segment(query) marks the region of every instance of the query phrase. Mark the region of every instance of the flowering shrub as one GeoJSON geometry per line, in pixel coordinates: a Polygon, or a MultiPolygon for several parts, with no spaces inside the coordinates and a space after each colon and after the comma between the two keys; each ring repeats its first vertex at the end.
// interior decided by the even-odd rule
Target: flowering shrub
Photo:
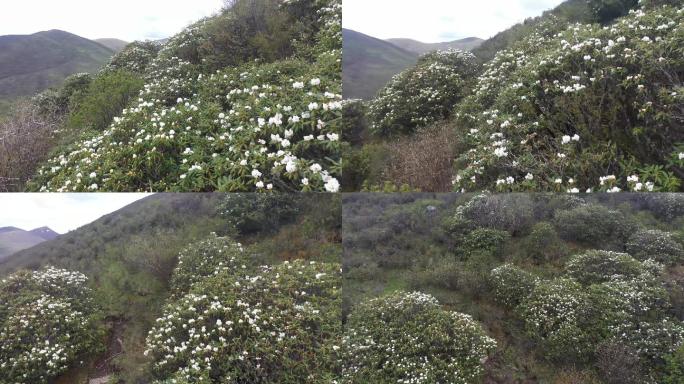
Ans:
{"type": "Polygon", "coordinates": [[[678,263],[684,260],[684,249],[681,244],[674,239],[671,233],[665,232],[658,230],[642,230],[633,234],[626,243],[626,248],[629,253],[640,260],[653,259],[661,263],[670,264],[678,263]]]}
{"type": "Polygon", "coordinates": [[[525,240],[526,253],[537,261],[551,261],[565,254],[565,245],[561,242],[560,238],[553,225],[547,222],[539,222],[533,226],[529,235],[525,240]]]}
{"type": "Polygon", "coordinates": [[[323,45],[314,59],[297,58],[266,63],[258,61],[206,73],[202,72],[201,57],[189,61],[173,54],[195,41],[205,22],[197,23],[171,40],[144,69],[146,83],[137,100],[122,111],[102,133],[76,143],[50,160],[41,168],[30,186],[30,190],[51,191],[287,191],[320,191],[335,192],[339,191],[341,94],[340,49],[334,49],[331,39],[339,27],[340,0],[310,1],[312,10],[321,24],[314,42],[323,45]]]}
{"type": "Polygon", "coordinates": [[[245,273],[253,270],[255,266],[241,244],[234,242],[231,238],[219,237],[213,234],[210,238],[191,244],[180,252],[177,266],[171,279],[171,289],[175,296],[187,293],[192,285],[206,277],[226,271],[237,273],[239,271],[245,273]]]}
{"type": "Polygon", "coordinates": [[[581,361],[587,360],[591,355],[597,341],[595,332],[597,324],[593,324],[589,315],[591,308],[589,296],[579,283],[570,279],[555,279],[557,280],[539,282],[531,293],[521,304],[517,309],[525,323],[526,330],[530,336],[542,343],[543,350],[548,357],[554,359],[561,359],[572,358],[581,361]]]}
{"type": "Polygon", "coordinates": [[[611,241],[625,241],[636,229],[636,224],[618,211],[612,210],[600,205],[585,205],[569,210],[565,210],[557,211],[554,219],[554,223],[560,236],[565,240],[578,242],[589,245],[600,246],[608,246],[611,241]]]}
{"type": "Polygon", "coordinates": [[[417,292],[397,292],[388,296],[369,300],[359,305],[350,315],[343,341],[342,361],[343,365],[342,383],[474,383],[481,379],[484,361],[496,346],[496,342],[486,335],[482,327],[468,315],[443,310],[435,298],[429,295],[417,292]]]}
{"type": "Polygon", "coordinates": [[[121,51],[117,53],[103,69],[104,72],[113,71],[124,71],[143,74],[156,57],[161,48],[161,45],[155,42],[147,41],[136,41],[129,44],[121,51]]]}
{"type": "Polygon", "coordinates": [[[0,282],[0,381],[10,383],[49,383],[54,378],[74,365],[86,354],[98,351],[103,334],[97,325],[96,308],[92,300],[90,289],[86,285],[87,278],[81,273],[51,268],[34,272],[18,272],[0,282]]]}
{"type": "Polygon", "coordinates": [[[478,68],[475,62],[475,58],[471,53],[457,50],[430,52],[421,57],[416,66],[407,70],[393,78],[390,83],[380,90],[378,96],[369,104],[369,116],[372,123],[371,131],[379,135],[387,136],[399,133],[412,133],[417,128],[425,126],[432,122],[449,116],[457,102],[464,98],[471,86],[478,68]]]}
{"type": "Polygon", "coordinates": [[[515,307],[532,292],[534,288],[539,282],[539,278],[528,272],[512,264],[507,263],[496,268],[491,271],[490,280],[495,298],[501,304],[511,308],[515,307]]]}
{"type": "Polygon", "coordinates": [[[262,267],[252,272],[223,270],[195,284],[188,294],[170,302],[148,335],[146,355],[153,359],[153,371],[159,383],[179,382],[188,383],[224,383],[228,382],[255,383],[331,383],[337,376],[337,353],[341,332],[340,265],[300,261],[269,267],[262,267]]]}
{"type": "Polygon", "coordinates": [[[566,265],[566,270],[569,276],[583,284],[593,284],[607,281],[618,278],[629,278],[637,276],[644,272],[641,263],[628,254],[608,251],[590,250],[585,253],[573,256],[566,265]]]}
{"type": "Polygon", "coordinates": [[[457,160],[454,184],[456,189],[515,191],[537,190],[571,192],[586,191],[655,191],[679,189],[684,156],[680,146],[684,139],[679,118],[683,97],[678,79],[682,77],[682,61],[678,51],[682,43],[681,27],[684,23],[684,13],[681,8],[667,6],[653,9],[632,11],[606,28],[599,25],[567,25],[552,17],[538,26],[536,32],[510,48],[498,53],[479,78],[474,93],[458,107],[456,126],[465,138],[457,160]]]}

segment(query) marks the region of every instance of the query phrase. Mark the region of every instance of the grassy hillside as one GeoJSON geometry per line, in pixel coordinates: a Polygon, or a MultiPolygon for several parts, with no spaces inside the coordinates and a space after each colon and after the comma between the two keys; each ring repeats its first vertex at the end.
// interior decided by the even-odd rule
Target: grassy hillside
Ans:
{"type": "MultiPolygon", "coordinates": [[[[125,383],[149,383],[153,381],[150,360],[143,355],[146,345],[145,338],[173,292],[177,292],[180,277],[177,268],[190,268],[188,257],[194,253],[197,262],[211,272],[220,265],[208,266],[209,254],[221,254],[222,250],[198,245],[207,239],[224,236],[241,243],[249,262],[255,265],[275,264],[300,259],[337,264],[341,255],[340,206],[339,197],[331,194],[273,196],[248,194],[158,194],[143,199],[58,238],[20,252],[0,264],[0,274],[4,277],[21,269],[36,270],[50,266],[83,273],[96,305],[102,310],[98,322],[108,335],[98,342],[103,351],[87,357],[82,364],[75,364],[57,379],[57,383],[81,383],[90,379],[114,375],[125,383]],[[179,266],[179,253],[184,255],[185,265],[179,266]]],[[[188,270],[181,275],[187,280],[189,273],[198,274],[198,270],[188,270]]],[[[193,282],[203,279],[195,275],[193,282]]],[[[223,284],[222,280],[213,279],[218,284],[223,284]]],[[[182,285],[186,290],[190,283],[182,285]]],[[[0,368],[0,380],[4,372],[0,368]]]]}
{"type": "Polygon", "coordinates": [[[345,98],[351,98],[370,99],[395,75],[416,63],[419,55],[401,48],[382,40],[371,37],[355,31],[344,29],[343,34],[343,94],[345,98]]]}
{"type": "Polygon", "coordinates": [[[83,72],[95,72],[115,54],[112,50],[96,42],[60,30],[52,30],[29,35],[18,35],[0,36],[0,99],[10,99],[23,96],[29,96],[48,88],[59,86],[66,77],[72,74],[83,72]]]}
{"type": "Polygon", "coordinates": [[[446,51],[444,50],[454,49],[470,51],[480,46],[485,40],[475,37],[471,37],[448,42],[432,43],[425,43],[411,39],[403,38],[397,38],[387,39],[386,41],[406,50],[421,55],[432,51],[439,50],[446,51]]]}
{"type": "MultiPolygon", "coordinates": [[[[359,316],[367,313],[366,299],[382,298],[371,303],[382,308],[383,298],[392,302],[393,294],[400,291],[429,293],[442,309],[469,315],[497,345],[483,356],[474,347],[461,352],[441,353],[453,344],[420,342],[434,334],[423,331],[444,325],[438,320],[430,320],[430,312],[412,307],[397,315],[398,306],[390,306],[382,315],[362,317],[360,324],[370,326],[382,318],[386,326],[375,329],[374,341],[385,343],[387,334],[414,340],[408,344],[396,343],[386,364],[366,365],[388,345],[365,342],[365,348],[350,349],[353,361],[368,359],[360,366],[350,367],[349,372],[386,371],[388,376],[374,382],[390,383],[417,373],[414,369],[390,371],[395,364],[405,364],[416,356],[431,356],[415,369],[437,376],[450,370],[453,365],[440,363],[451,358],[476,360],[480,377],[463,382],[506,383],[680,383],[684,341],[684,197],[673,194],[626,194],[585,196],[518,194],[487,195],[441,194],[356,194],[345,196],[343,207],[344,259],[344,315],[358,330],[359,316]],[[624,316],[611,319],[613,308],[624,316]],[[403,327],[403,334],[393,333],[393,327],[403,327]]],[[[470,365],[458,364],[456,370],[462,372],[470,365]]],[[[455,337],[445,330],[445,337],[455,337]]]]}
{"type": "Polygon", "coordinates": [[[108,48],[115,53],[117,53],[123,50],[129,43],[125,41],[119,39],[111,38],[102,38],[100,39],[95,39],[94,41],[108,48]]]}

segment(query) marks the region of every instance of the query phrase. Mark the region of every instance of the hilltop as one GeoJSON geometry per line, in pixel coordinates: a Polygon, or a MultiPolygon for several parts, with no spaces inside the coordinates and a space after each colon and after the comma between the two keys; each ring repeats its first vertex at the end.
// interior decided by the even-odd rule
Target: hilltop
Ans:
{"type": "Polygon", "coordinates": [[[108,48],[115,53],[122,51],[129,43],[129,42],[114,38],[102,38],[100,39],[95,39],[94,41],[108,48]]]}
{"type": "Polygon", "coordinates": [[[344,97],[354,99],[368,99],[373,97],[381,87],[385,84],[396,74],[414,65],[417,61],[419,55],[414,52],[404,49],[389,42],[366,35],[352,30],[343,29],[343,71],[344,97]]]}
{"type": "Polygon", "coordinates": [[[32,95],[47,88],[60,86],[63,80],[71,74],[83,72],[94,73],[113,56],[115,52],[109,48],[97,42],[61,30],[50,30],[28,35],[14,35],[0,36],[0,99],[10,99],[32,95]]]}

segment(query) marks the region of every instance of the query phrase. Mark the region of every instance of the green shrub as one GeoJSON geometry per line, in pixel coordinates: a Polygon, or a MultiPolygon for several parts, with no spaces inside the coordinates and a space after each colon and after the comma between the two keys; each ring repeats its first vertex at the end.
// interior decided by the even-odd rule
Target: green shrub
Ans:
{"type": "Polygon", "coordinates": [[[642,230],[633,234],[628,240],[626,244],[626,251],[639,260],[653,259],[658,262],[666,264],[673,264],[681,262],[684,258],[684,248],[681,243],[677,242],[673,237],[671,233],[665,232],[658,230],[642,230]]]}
{"type": "Polygon", "coordinates": [[[665,376],[663,379],[663,384],[675,384],[684,382],[684,344],[682,344],[675,352],[665,357],[666,364],[665,371],[665,376]]]}
{"type": "Polygon", "coordinates": [[[416,292],[410,293],[398,292],[387,296],[369,300],[356,307],[349,317],[343,341],[341,359],[343,366],[341,383],[384,383],[413,382],[472,383],[480,380],[484,371],[483,362],[496,346],[496,342],[486,335],[482,327],[468,315],[443,310],[435,298],[426,294],[416,292]]]}
{"type": "Polygon", "coordinates": [[[477,70],[474,57],[471,53],[457,50],[432,52],[421,57],[416,66],[394,77],[390,83],[380,90],[378,95],[369,105],[369,117],[372,123],[371,132],[377,135],[386,136],[410,133],[435,121],[449,116],[457,102],[469,93],[477,70]]]}
{"type": "Polygon", "coordinates": [[[677,191],[681,189],[682,164],[678,159],[679,147],[684,140],[684,132],[680,128],[677,109],[682,102],[681,85],[676,79],[684,75],[681,54],[682,37],[679,27],[684,21],[678,6],[652,8],[634,11],[606,28],[598,24],[569,25],[563,20],[552,17],[534,26],[533,31],[521,41],[502,51],[488,63],[474,88],[474,93],[459,104],[452,125],[461,139],[455,164],[454,190],[545,191],[565,192],[604,191],[677,191]]]}
{"type": "Polygon", "coordinates": [[[218,210],[219,214],[227,221],[228,225],[235,229],[242,234],[253,234],[259,232],[267,233],[275,230],[281,225],[292,221],[300,210],[298,202],[294,195],[288,194],[227,194],[219,205],[218,210]]]}
{"type": "Polygon", "coordinates": [[[90,290],[87,286],[87,278],[83,274],[50,267],[36,272],[17,272],[0,282],[0,373],[0,383],[26,383],[47,384],[70,368],[75,367],[91,353],[100,353],[102,346],[103,333],[98,324],[99,315],[90,290]]]}
{"type": "Polygon", "coordinates": [[[193,285],[204,278],[221,271],[243,271],[247,273],[253,270],[255,266],[249,255],[245,251],[242,245],[226,237],[219,237],[213,234],[210,238],[193,243],[184,248],[179,254],[177,266],[173,273],[170,284],[172,293],[176,296],[187,293],[193,285]]]}
{"type": "Polygon", "coordinates": [[[457,252],[464,258],[476,257],[479,255],[491,255],[496,257],[500,257],[506,244],[510,240],[510,235],[508,232],[500,230],[487,228],[477,228],[465,236],[457,252]]]}
{"type": "Polygon", "coordinates": [[[552,224],[547,222],[539,222],[533,226],[530,233],[526,238],[524,244],[526,254],[538,262],[549,262],[557,260],[565,254],[565,247],[552,224]]]}
{"type": "Polygon", "coordinates": [[[138,93],[143,86],[143,80],[130,72],[120,71],[101,74],[92,81],[86,91],[80,96],[80,100],[70,114],[67,123],[71,129],[103,131],[121,112],[138,93]]]}
{"type": "Polygon", "coordinates": [[[585,253],[573,256],[566,265],[566,270],[568,275],[584,285],[596,284],[612,280],[618,278],[627,279],[635,277],[645,272],[641,263],[628,254],[608,251],[592,250],[585,253]]]}
{"type": "Polygon", "coordinates": [[[146,71],[160,50],[161,45],[155,42],[147,41],[136,41],[129,44],[121,51],[116,54],[104,68],[104,72],[115,71],[121,71],[142,74],[146,71]]]}
{"type": "Polygon", "coordinates": [[[637,7],[641,1],[637,0],[589,0],[589,4],[596,21],[602,23],[607,23],[612,21],[617,18],[624,16],[632,9],[637,7]]]}
{"type": "Polygon", "coordinates": [[[599,246],[603,247],[614,246],[623,242],[636,230],[636,225],[631,219],[624,216],[621,212],[617,211],[611,210],[601,205],[587,205],[564,211],[558,211],[555,216],[554,224],[560,235],[563,239],[591,246],[599,246]]]}
{"type": "Polygon", "coordinates": [[[183,381],[190,383],[222,383],[226,382],[255,383],[330,383],[338,376],[337,353],[342,332],[341,315],[341,280],[339,264],[314,263],[299,260],[270,267],[263,267],[251,272],[223,270],[196,283],[188,294],[171,301],[148,335],[145,354],[152,359],[152,370],[159,383],[183,381]]]}
{"type": "Polygon", "coordinates": [[[523,300],[517,310],[525,323],[525,327],[529,336],[535,340],[539,341],[546,357],[553,360],[572,361],[588,361],[591,357],[598,341],[596,331],[600,326],[592,321],[590,314],[594,310],[589,295],[580,284],[570,279],[557,279],[538,283],[528,297],[523,300]]]}
{"type": "Polygon", "coordinates": [[[505,306],[512,308],[517,307],[533,290],[539,282],[539,278],[528,272],[512,264],[504,264],[492,270],[489,279],[491,283],[496,301],[505,306]]]}

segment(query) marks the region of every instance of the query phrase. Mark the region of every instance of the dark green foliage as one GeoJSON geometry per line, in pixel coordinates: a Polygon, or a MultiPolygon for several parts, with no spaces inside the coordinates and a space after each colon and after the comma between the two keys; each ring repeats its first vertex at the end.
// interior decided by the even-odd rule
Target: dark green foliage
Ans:
{"type": "Polygon", "coordinates": [[[606,249],[606,247],[616,246],[616,243],[623,243],[636,229],[636,225],[631,219],[626,217],[620,212],[598,205],[587,205],[564,211],[558,211],[555,216],[554,223],[558,232],[563,239],[601,248],[606,249]]]}
{"type": "Polygon", "coordinates": [[[589,0],[589,5],[596,21],[602,23],[608,23],[619,17],[626,15],[630,10],[637,7],[639,3],[639,0],[589,0]]]}
{"type": "Polygon", "coordinates": [[[300,202],[296,199],[296,195],[286,194],[241,194],[227,194],[223,199],[218,209],[222,217],[225,219],[229,226],[234,227],[240,234],[252,234],[258,232],[267,232],[275,230],[279,226],[285,223],[292,221],[300,209],[300,202]]]}
{"type": "Polygon", "coordinates": [[[539,222],[533,226],[529,235],[525,243],[525,249],[528,256],[532,257],[535,261],[542,262],[551,262],[557,260],[565,255],[566,251],[553,225],[548,222],[539,222]]]}
{"type": "Polygon", "coordinates": [[[478,226],[497,229],[509,232],[514,235],[519,234],[527,230],[532,223],[533,217],[533,203],[530,195],[520,194],[502,194],[500,195],[479,195],[472,198],[469,202],[458,208],[457,215],[464,219],[470,220],[478,226]]]}
{"type": "Polygon", "coordinates": [[[663,384],[676,384],[684,382],[684,343],[672,355],[665,356],[666,364],[665,371],[665,375],[663,379],[663,384]]]}
{"type": "Polygon", "coordinates": [[[94,79],[85,92],[83,92],[79,102],[75,103],[69,116],[67,124],[72,129],[102,131],[113,121],[114,117],[120,116],[122,110],[129,105],[131,99],[137,96],[144,83],[142,79],[136,75],[125,71],[115,71],[102,74],[94,79]]]}
{"type": "Polygon", "coordinates": [[[481,257],[487,255],[498,257],[502,254],[504,246],[510,238],[509,232],[495,229],[485,228],[477,228],[465,236],[457,252],[457,257],[466,259],[474,257],[481,257]]]}
{"type": "Polygon", "coordinates": [[[627,254],[607,251],[599,251],[593,250],[580,255],[573,256],[566,265],[566,270],[569,276],[581,283],[587,285],[600,283],[609,281],[618,277],[624,279],[628,279],[636,277],[645,271],[640,262],[627,254]]]}

